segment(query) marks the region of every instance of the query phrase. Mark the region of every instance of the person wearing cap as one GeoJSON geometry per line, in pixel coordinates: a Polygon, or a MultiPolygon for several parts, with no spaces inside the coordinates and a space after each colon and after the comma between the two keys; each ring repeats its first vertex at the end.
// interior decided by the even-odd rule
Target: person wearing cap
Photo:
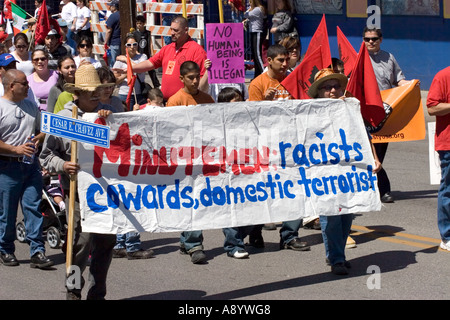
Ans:
{"type": "Polygon", "coordinates": [[[60,17],[61,17],[58,21],[60,25],[61,28],[67,28],[67,30],[63,30],[66,34],[66,42],[75,52],[76,48],[76,44],[72,37],[73,36],[72,25],[73,22],[76,16],[76,14],[77,6],[70,0],[63,0],[61,1],[62,7],[60,17]],[[64,24],[65,21],[65,26],[64,24]]]}
{"type": "MultiPolygon", "coordinates": [[[[80,207],[77,193],[76,197],[74,213],[75,220],[72,264],[80,268],[82,275],[88,263],[89,255],[91,255],[90,267],[89,269],[92,282],[87,294],[87,299],[104,299],[106,292],[106,285],[107,275],[111,262],[116,238],[114,234],[84,233],[81,226],[80,207]]],[[[64,109],[57,114],[71,118],[73,106],[78,106],[78,116],[80,119],[85,112],[96,112],[102,117],[106,117],[112,113],[111,106],[100,103],[101,88],[114,85],[114,83],[101,83],[96,69],[90,64],[81,64],[75,74],[75,82],[64,84],[64,90],[74,94],[77,99],[66,104],[64,109]]],[[[80,164],[71,161],[71,140],[53,135],[46,135],[41,153],[39,157],[42,166],[51,173],[60,174],[62,187],[66,196],[70,194],[70,176],[76,174],[80,169],[80,164]]],[[[81,278],[81,288],[66,283],[66,299],[75,300],[81,299],[81,293],[85,281],[81,278]]],[[[66,197],[66,207],[69,207],[68,197],[66,197]]]]}
{"type": "Polygon", "coordinates": [[[18,266],[19,262],[14,254],[15,250],[14,242],[16,237],[15,230],[19,202],[22,209],[26,231],[26,239],[30,246],[30,254],[31,258],[30,267],[45,269],[50,267],[55,263],[45,256],[45,245],[43,237],[43,217],[40,210],[43,183],[39,163],[36,156],[30,163],[24,163],[24,157],[32,157],[42,141],[44,134],[40,133],[40,113],[34,104],[27,100],[28,88],[28,82],[24,73],[15,69],[8,69],[2,77],[5,93],[0,99],[0,117],[1,121],[0,134],[0,262],[6,266],[18,266]],[[35,137],[28,142],[32,135],[35,137]]]}
{"type": "MultiPolygon", "coordinates": [[[[350,234],[353,217],[353,213],[329,216],[319,215],[319,219],[325,248],[327,264],[331,265],[331,273],[338,275],[344,275],[348,274],[348,269],[352,266],[346,261],[345,252],[346,244],[350,234]]],[[[316,73],[314,80],[308,91],[308,95],[314,99],[320,99],[324,98],[333,99],[344,99],[344,93],[348,80],[346,74],[336,73],[331,68],[325,68],[316,73]]],[[[371,141],[370,142],[375,161],[375,166],[372,172],[377,173],[381,168],[381,164],[378,158],[374,147],[371,141]]],[[[369,140],[372,138],[368,132],[369,140]]]]}
{"type": "Polygon", "coordinates": [[[45,39],[45,44],[36,46],[35,50],[36,49],[46,50],[48,53],[48,68],[52,70],[57,70],[57,63],[58,59],[62,57],[67,55],[71,55],[72,49],[67,45],[62,43],[61,36],[57,30],[51,29],[48,33],[45,39]]]}
{"type": "Polygon", "coordinates": [[[110,9],[111,15],[107,18],[106,24],[107,30],[105,34],[105,49],[109,48],[111,51],[111,58],[108,62],[109,66],[112,68],[115,62],[117,57],[121,54],[121,30],[120,23],[119,0],[112,0],[107,3],[110,9]]]}
{"type": "MultiPolygon", "coordinates": [[[[11,53],[5,53],[0,55],[0,97],[4,95],[4,88],[2,82],[2,80],[4,76],[7,71],[12,69],[16,69],[17,65],[17,62],[14,57],[11,53]]],[[[39,103],[38,99],[34,93],[31,87],[28,86],[28,94],[26,98],[29,101],[37,107],[38,107],[39,103]]]]}
{"type": "Polygon", "coordinates": [[[62,34],[63,32],[62,40],[61,38],[62,43],[70,47],[70,53],[73,55],[77,54],[76,53],[76,45],[75,41],[71,38],[71,34],[69,38],[69,32],[70,34],[71,32],[66,21],[61,18],[57,20],[61,30],[62,34]]]}

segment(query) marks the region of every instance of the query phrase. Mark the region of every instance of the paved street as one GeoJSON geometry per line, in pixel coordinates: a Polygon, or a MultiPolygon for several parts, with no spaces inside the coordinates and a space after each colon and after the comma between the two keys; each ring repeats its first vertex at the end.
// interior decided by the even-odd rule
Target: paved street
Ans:
{"type": "MultiPolygon", "coordinates": [[[[346,251],[348,259],[352,265],[349,276],[333,276],[325,262],[324,248],[320,231],[300,229],[300,236],[311,244],[311,252],[296,252],[289,250],[279,250],[279,225],[277,231],[263,231],[266,247],[258,250],[249,247],[250,259],[238,260],[227,257],[222,248],[224,238],[221,230],[208,230],[204,232],[204,244],[208,262],[203,265],[192,265],[189,256],[181,255],[178,250],[179,233],[142,234],[143,247],[155,250],[155,257],[148,260],[138,260],[114,259],[110,268],[107,299],[158,300],[244,300],[398,300],[438,300],[450,298],[448,287],[450,272],[448,265],[450,253],[439,249],[439,235],[436,222],[437,185],[429,185],[428,136],[425,140],[390,144],[384,164],[391,181],[395,203],[385,204],[381,211],[356,215],[352,229],[352,237],[357,241],[357,247],[346,251]]],[[[6,267],[0,264],[0,300],[60,300],[65,299],[63,284],[64,280],[65,258],[60,250],[48,248],[47,254],[57,262],[52,270],[30,269],[28,248],[27,244],[17,243],[16,255],[21,263],[19,267],[6,267]]],[[[435,119],[426,116],[427,121],[435,119]]]]}

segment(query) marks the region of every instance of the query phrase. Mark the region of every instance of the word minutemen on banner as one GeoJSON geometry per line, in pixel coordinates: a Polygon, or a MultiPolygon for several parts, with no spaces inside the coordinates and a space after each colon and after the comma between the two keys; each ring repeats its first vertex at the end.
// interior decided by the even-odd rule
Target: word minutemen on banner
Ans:
{"type": "MultiPolygon", "coordinates": [[[[381,210],[375,175],[372,171],[374,161],[366,131],[359,110],[359,102],[355,99],[338,100],[318,99],[305,101],[295,100],[279,102],[248,102],[205,105],[113,114],[106,121],[111,130],[110,149],[82,143],[79,153],[82,166],[78,182],[84,229],[88,232],[119,233],[135,230],[157,232],[208,229],[293,220],[310,215],[323,214],[330,215],[381,210]]],[[[85,120],[105,123],[105,119],[96,119],[91,113],[85,120]]]]}

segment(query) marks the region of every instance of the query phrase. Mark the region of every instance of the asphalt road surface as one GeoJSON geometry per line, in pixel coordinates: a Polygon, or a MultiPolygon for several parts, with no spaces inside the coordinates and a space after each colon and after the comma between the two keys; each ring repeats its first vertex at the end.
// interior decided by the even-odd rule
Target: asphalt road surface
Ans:
{"type": "MultiPolygon", "coordinates": [[[[351,234],[357,244],[356,248],[346,250],[347,258],[352,265],[349,276],[337,276],[330,273],[330,267],[325,264],[324,248],[320,231],[300,229],[300,237],[311,245],[311,251],[297,252],[290,250],[279,250],[279,225],[276,231],[263,231],[266,247],[262,249],[249,248],[250,258],[239,260],[227,257],[222,247],[224,237],[221,230],[204,230],[204,244],[208,262],[202,265],[191,264],[189,256],[179,254],[179,233],[142,234],[143,248],[153,248],[156,257],[148,260],[138,260],[114,259],[109,272],[107,300],[178,300],[175,312],[189,312],[188,308],[179,311],[178,306],[184,306],[193,300],[208,301],[234,300],[243,303],[249,300],[265,302],[289,300],[443,300],[450,298],[449,288],[450,270],[448,264],[450,253],[438,248],[440,241],[436,221],[437,185],[430,185],[428,137],[424,140],[390,144],[384,164],[391,181],[395,203],[385,204],[379,212],[357,214],[354,220],[351,234]]],[[[65,300],[64,280],[65,268],[65,257],[60,249],[47,249],[47,255],[57,262],[51,270],[30,269],[29,245],[17,243],[16,254],[21,266],[13,267],[0,266],[0,300],[65,300]]],[[[435,119],[426,116],[427,122],[435,119]]]]}

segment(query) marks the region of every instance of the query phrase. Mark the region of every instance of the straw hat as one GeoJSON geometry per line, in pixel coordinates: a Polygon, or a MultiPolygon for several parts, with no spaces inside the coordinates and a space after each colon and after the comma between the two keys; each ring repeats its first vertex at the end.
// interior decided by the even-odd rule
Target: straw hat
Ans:
{"type": "Polygon", "coordinates": [[[97,88],[104,87],[114,85],[114,83],[110,83],[102,84],[96,69],[92,64],[83,64],[75,71],[75,83],[66,83],[63,88],[70,93],[74,93],[77,91],[89,91],[94,92],[97,88]]]}
{"type": "Polygon", "coordinates": [[[310,87],[308,91],[308,95],[312,98],[316,98],[320,87],[325,81],[333,79],[338,80],[341,85],[342,89],[345,90],[348,80],[347,76],[343,75],[345,74],[335,73],[332,69],[326,68],[327,69],[323,69],[316,73],[313,84],[310,87]]]}

